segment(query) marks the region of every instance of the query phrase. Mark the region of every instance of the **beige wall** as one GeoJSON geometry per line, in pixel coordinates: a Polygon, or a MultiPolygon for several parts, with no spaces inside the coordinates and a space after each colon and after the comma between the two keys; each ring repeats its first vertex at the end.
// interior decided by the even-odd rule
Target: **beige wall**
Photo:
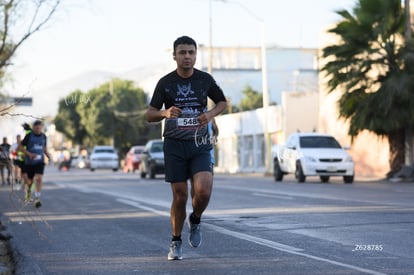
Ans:
{"type": "Polygon", "coordinates": [[[284,124],[285,140],[291,134],[299,131],[302,132],[309,132],[318,131],[319,115],[319,94],[315,92],[301,92],[299,93],[285,92],[282,94],[283,116],[284,124]]]}
{"type": "Polygon", "coordinates": [[[340,142],[342,146],[352,146],[349,151],[355,162],[355,173],[357,177],[384,177],[389,170],[388,161],[389,154],[388,151],[388,141],[373,134],[367,131],[365,131],[357,136],[352,143],[351,139],[348,134],[349,123],[339,118],[337,103],[340,95],[337,91],[336,93],[327,94],[326,84],[321,83],[319,125],[319,131],[333,135],[340,142]]]}

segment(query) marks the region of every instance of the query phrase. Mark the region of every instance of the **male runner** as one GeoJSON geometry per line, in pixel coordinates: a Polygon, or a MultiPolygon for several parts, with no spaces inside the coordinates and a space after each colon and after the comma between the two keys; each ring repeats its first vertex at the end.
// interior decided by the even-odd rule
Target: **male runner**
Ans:
{"type": "Polygon", "coordinates": [[[7,171],[7,182],[10,186],[11,168],[10,157],[10,153],[11,145],[7,143],[7,139],[8,138],[4,137],[3,142],[0,146],[0,172],[2,181],[2,185],[4,185],[6,181],[5,182],[4,171],[4,167],[7,171]]]}
{"type": "MultiPolygon", "coordinates": [[[[26,170],[25,159],[25,155],[22,151],[18,149],[19,159],[21,166],[21,173],[25,190],[26,197],[25,198],[25,203],[29,203],[31,199],[31,195],[34,191],[33,185],[29,185],[29,181],[26,170]]],[[[22,126],[25,132],[25,136],[31,134],[32,130],[31,126],[27,123],[24,123],[20,126],[22,126]]],[[[25,149],[27,148],[24,145],[25,149]]]]}
{"type": "Polygon", "coordinates": [[[16,144],[15,142],[12,146],[11,152],[13,159],[13,163],[14,167],[13,168],[14,172],[14,176],[15,184],[20,184],[22,180],[22,176],[21,169],[23,160],[21,158],[21,153],[18,149],[19,146],[21,142],[21,137],[22,136],[18,135],[16,137],[16,144]]]}
{"type": "Polygon", "coordinates": [[[31,191],[31,187],[34,181],[35,183],[35,198],[34,205],[37,209],[42,205],[40,199],[41,192],[42,186],[42,178],[44,171],[45,162],[44,161],[44,154],[50,159],[49,154],[47,150],[47,138],[43,132],[43,125],[40,120],[36,120],[33,125],[32,131],[25,136],[18,149],[25,154],[25,162],[24,169],[27,175],[26,202],[30,202],[31,191]]]}
{"type": "Polygon", "coordinates": [[[172,238],[168,255],[168,260],[182,260],[182,243],[181,234],[186,215],[186,206],[188,195],[187,181],[191,178],[191,190],[193,211],[190,215],[188,221],[190,230],[189,242],[192,247],[198,247],[201,243],[200,220],[203,212],[206,208],[210,199],[212,188],[212,168],[210,151],[213,145],[206,142],[197,142],[198,138],[209,141],[207,125],[211,120],[225,109],[227,104],[223,92],[210,75],[194,68],[197,51],[196,41],[186,35],[178,38],[173,45],[173,58],[176,62],[178,68],[160,79],[156,87],[147,112],[147,121],[152,122],[157,122],[165,119],[164,138],[164,148],[166,175],[166,181],[171,183],[173,198],[171,209],[172,238]],[[217,104],[213,109],[207,111],[207,96],[217,104]]]}

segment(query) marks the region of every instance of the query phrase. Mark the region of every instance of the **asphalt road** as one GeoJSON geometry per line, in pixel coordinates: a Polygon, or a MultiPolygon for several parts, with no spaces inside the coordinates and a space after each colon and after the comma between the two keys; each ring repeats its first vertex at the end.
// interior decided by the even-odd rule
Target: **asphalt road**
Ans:
{"type": "MultiPolygon", "coordinates": [[[[42,196],[44,206],[39,210],[22,204],[23,192],[10,193],[8,188],[0,187],[0,211],[3,215],[3,220],[13,237],[12,245],[19,253],[18,274],[414,274],[414,183],[357,182],[352,185],[342,184],[340,180],[327,184],[320,183],[315,179],[299,185],[291,177],[282,183],[276,183],[270,178],[247,176],[216,175],[212,200],[203,220],[203,245],[195,250],[184,244],[184,261],[167,262],[167,255],[170,238],[169,209],[171,197],[170,187],[160,178],[153,180],[141,180],[138,175],[100,171],[74,170],[67,172],[58,172],[50,168],[45,175],[46,184],[42,196]]],[[[187,228],[183,233],[187,236],[187,228]]]]}

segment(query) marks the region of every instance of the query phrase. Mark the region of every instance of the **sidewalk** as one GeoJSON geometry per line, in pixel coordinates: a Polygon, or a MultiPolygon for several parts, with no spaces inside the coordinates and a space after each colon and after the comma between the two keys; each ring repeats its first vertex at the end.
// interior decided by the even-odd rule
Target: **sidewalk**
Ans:
{"type": "Polygon", "coordinates": [[[16,257],[17,255],[13,248],[12,240],[13,236],[8,229],[8,219],[3,214],[9,206],[10,202],[11,186],[9,185],[0,185],[0,200],[3,204],[0,204],[0,275],[7,275],[16,274],[16,265],[17,261],[16,257]]]}
{"type": "Polygon", "coordinates": [[[9,241],[10,237],[7,232],[6,227],[4,227],[0,220],[0,274],[3,275],[9,275],[14,274],[14,262],[12,258],[12,250],[11,252],[9,241]]]}

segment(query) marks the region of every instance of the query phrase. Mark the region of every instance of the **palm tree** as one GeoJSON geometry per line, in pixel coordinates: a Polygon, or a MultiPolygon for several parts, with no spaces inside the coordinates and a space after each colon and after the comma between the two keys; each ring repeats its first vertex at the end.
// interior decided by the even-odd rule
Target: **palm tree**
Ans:
{"type": "Polygon", "coordinates": [[[329,93],[338,90],[342,93],[338,103],[340,116],[348,120],[350,124],[348,132],[351,137],[356,137],[362,130],[368,130],[388,139],[390,147],[390,176],[402,168],[405,160],[405,136],[406,128],[414,126],[414,45],[411,38],[408,42],[404,38],[404,26],[405,22],[404,11],[399,0],[359,0],[351,13],[345,9],[337,12],[342,18],[329,32],[337,35],[339,39],[338,43],[323,48],[323,56],[327,61],[326,65],[321,69],[328,76],[329,93]]]}

